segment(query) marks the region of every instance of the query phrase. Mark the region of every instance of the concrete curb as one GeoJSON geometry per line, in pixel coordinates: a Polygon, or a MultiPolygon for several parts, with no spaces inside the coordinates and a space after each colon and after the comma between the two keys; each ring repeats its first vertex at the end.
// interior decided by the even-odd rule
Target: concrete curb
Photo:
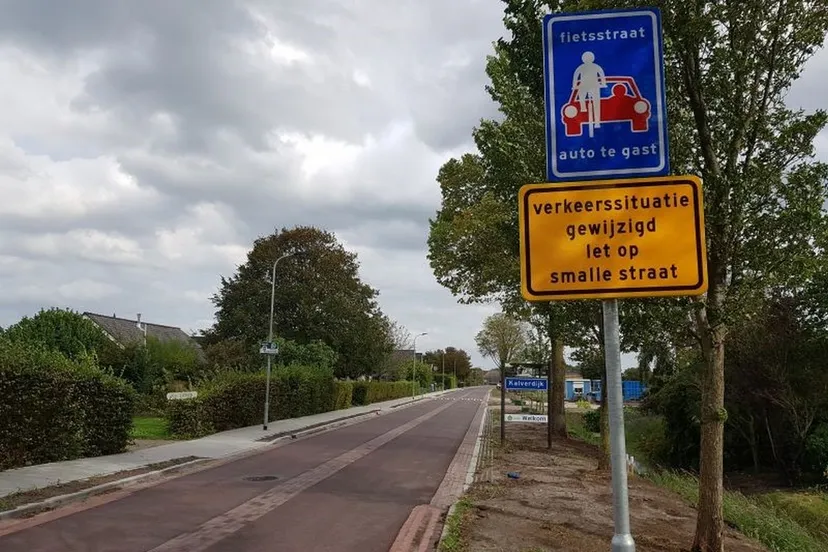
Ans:
{"type": "Polygon", "coordinates": [[[10,510],[0,511],[0,521],[15,519],[46,510],[51,510],[123,487],[145,482],[201,463],[203,469],[214,467],[267,451],[271,448],[348,425],[352,425],[380,415],[387,414],[399,408],[413,405],[422,400],[432,398],[439,395],[423,396],[385,409],[374,409],[365,413],[348,415],[293,431],[283,432],[265,441],[259,440],[254,441],[262,445],[218,458],[201,458],[165,468],[112,481],[68,494],[51,497],[42,501],[25,504],[10,510]]]}

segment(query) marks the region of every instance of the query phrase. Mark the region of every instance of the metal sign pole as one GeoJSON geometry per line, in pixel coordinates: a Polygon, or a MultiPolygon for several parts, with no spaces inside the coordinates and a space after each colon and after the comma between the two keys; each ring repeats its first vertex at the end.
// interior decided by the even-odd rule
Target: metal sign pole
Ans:
{"type": "Polygon", "coordinates": [[[622,372],[620,354],[620,338],[618,308],[618,300],[603,300],[603,318],[608,407],[610,430],[612,481],[614,516],[614,534],[611,544],[611,552],[635,552],[635,543],[631,533],[630,524],[624,421],[623,406],[622,372]]]}
{"type": "Polygon", "coordinates": [[[271,371],[272,355],[268,354],[267,355],[266,382],[266,394],[265,396],[263,430],[268,430],[269,412],[269,403],[270,389],[271,371]]]}
{"type": "Polygon", "coordinates": [[[505,442],[505,393],[506,381],[505,374],[506,368],[504,365],[501,369],[501,385],[500,408],[500,442],[503,446],[505,442]]]}

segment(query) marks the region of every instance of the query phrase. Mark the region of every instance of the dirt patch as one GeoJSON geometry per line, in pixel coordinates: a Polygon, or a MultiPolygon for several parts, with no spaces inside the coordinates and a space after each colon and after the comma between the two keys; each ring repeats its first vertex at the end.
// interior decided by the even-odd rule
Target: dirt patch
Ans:
{"type": "MultiPolygon", "coordinates": [[[[574,440],[553,442],[552,453],[546,448],[546,427],[523,424],[509,424],[506,445],[501,448],[497,442],[492,442],[491,467],[478,472],[487,474],[486,478],[474,484],[467,495],[472,506],[463,516],[461,533],[465,550],[477,552],[494,551],[566,551],[577,552],[608,549],[613,534],[611,480],[609,473],[596,472],[597,450],[593,446],[574,440]],[[519,479],[508,479],[507,472],[519,472],[519,479]]],[[[630,477],[631,524],[637,552],[686,552],[691,545],[695,526],[695,511],[676,495],[641,478],[630,477]]],[[[727,530],[726,551],[731,552],[766,552],[763,547],[732,530],[727,530]]]]}
{"type": "Polygon", "coordinates": [[[106,475],[54,485],[38,489],[14,493],[0,498],[0,512],[11,510],[24,505],[40,502],[55,497],[69,494],[84,490],[106,483],[171,467],[202,458],[197,456],[187,456],[147,465],[141,468],[121,471],[106,475]]]}

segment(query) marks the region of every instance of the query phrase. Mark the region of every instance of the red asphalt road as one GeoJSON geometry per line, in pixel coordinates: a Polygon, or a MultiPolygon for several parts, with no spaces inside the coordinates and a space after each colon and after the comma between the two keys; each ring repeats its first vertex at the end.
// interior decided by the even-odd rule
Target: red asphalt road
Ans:
{"type": "Polygon", "coordinates": [[[21,522],[22,529],[0,536],[0,552],[149,552],[294,552],[387,552],[414,506],[430,502],[488,390],[462,390],[384,415],[158,484],[95,507],[67,506],[65,515],[33,525],[33,519],[21,522]],[[275,474],[279,480],[251,482],[244,477],[275,474]]]}

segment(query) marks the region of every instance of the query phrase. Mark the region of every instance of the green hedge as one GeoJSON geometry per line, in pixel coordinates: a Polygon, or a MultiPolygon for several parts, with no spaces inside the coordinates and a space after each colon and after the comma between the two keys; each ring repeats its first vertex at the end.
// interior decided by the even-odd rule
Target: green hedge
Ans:
{"type": "Polygon", "coordinates": [[[454,377],[453,374],[445,374],[445,379],[443,379],[443,374],[438,372],[434,374],[434,382],[437,386],[437,390],[441,390],[443,385],[445,385],[445,390],[457,388],[457,378],[454,377]]]}
{"type": "Polygon", "coordinates": [[[350,408],[353,404],[353,396],[354,386],[352,382],[348,381],[333,381],[334,391],[334,397],[333,410],[337,410],[350,408]]]}
{"type": "Polygon", "coordinates": [[[0,460],[0,470],[29,465],[122,452],[129,442],[135,394],[128,384],[99,370],[92,359],[70,360],[58,352],[48,350],[38,345],[22,342],[13,342],[0,338],[0,460]]]}
{"type": "MultiPolygon", "coordinates": [[[[412,383],[409,381],[398,381],[394,382],[380,381],[354,381],[353,398],[353,405],[364,405],[411,396],[412,392],[412,383]]],[[[419,393],[419,384],[417,387],[417,393],[419,393]]]]}
{"type": "MultiPolygon", "coordinates": [[[[180,437],[193,437],[226,430],[255,425],[263,421],[263,408],[265,396],[266,380],[264,375],[239,372],[228,372],[220,375],[200,388],[198,398],[190,400],[169,401],[167,415],[171,433],[180,437]]],[[[277,367],[271,376],[270,413],[271,420],[299,417],[329,411],[340,401],[331,369],[302,366],[277,367]]],[[[343,395],[341,404],[347,404],[343,395]]]]}
{"type": "MultiPolygon", "coordinates": [[[[411,382],[352,381],[334,381],[331,369],[300,366],[280,367],[274,371],[271,380],[270,419],[274,420],[298,417],[410,396],[411,392],[411,382]]],[[[190,438],[203,436],[211,433],[255,425],[263,422],[263,409],[265,390],[265,375],[230,371],[221,375],[198,390],[200,395],[195,399],[168,401],[167,416],[171,433],[177,437],[190,438]]]]}

